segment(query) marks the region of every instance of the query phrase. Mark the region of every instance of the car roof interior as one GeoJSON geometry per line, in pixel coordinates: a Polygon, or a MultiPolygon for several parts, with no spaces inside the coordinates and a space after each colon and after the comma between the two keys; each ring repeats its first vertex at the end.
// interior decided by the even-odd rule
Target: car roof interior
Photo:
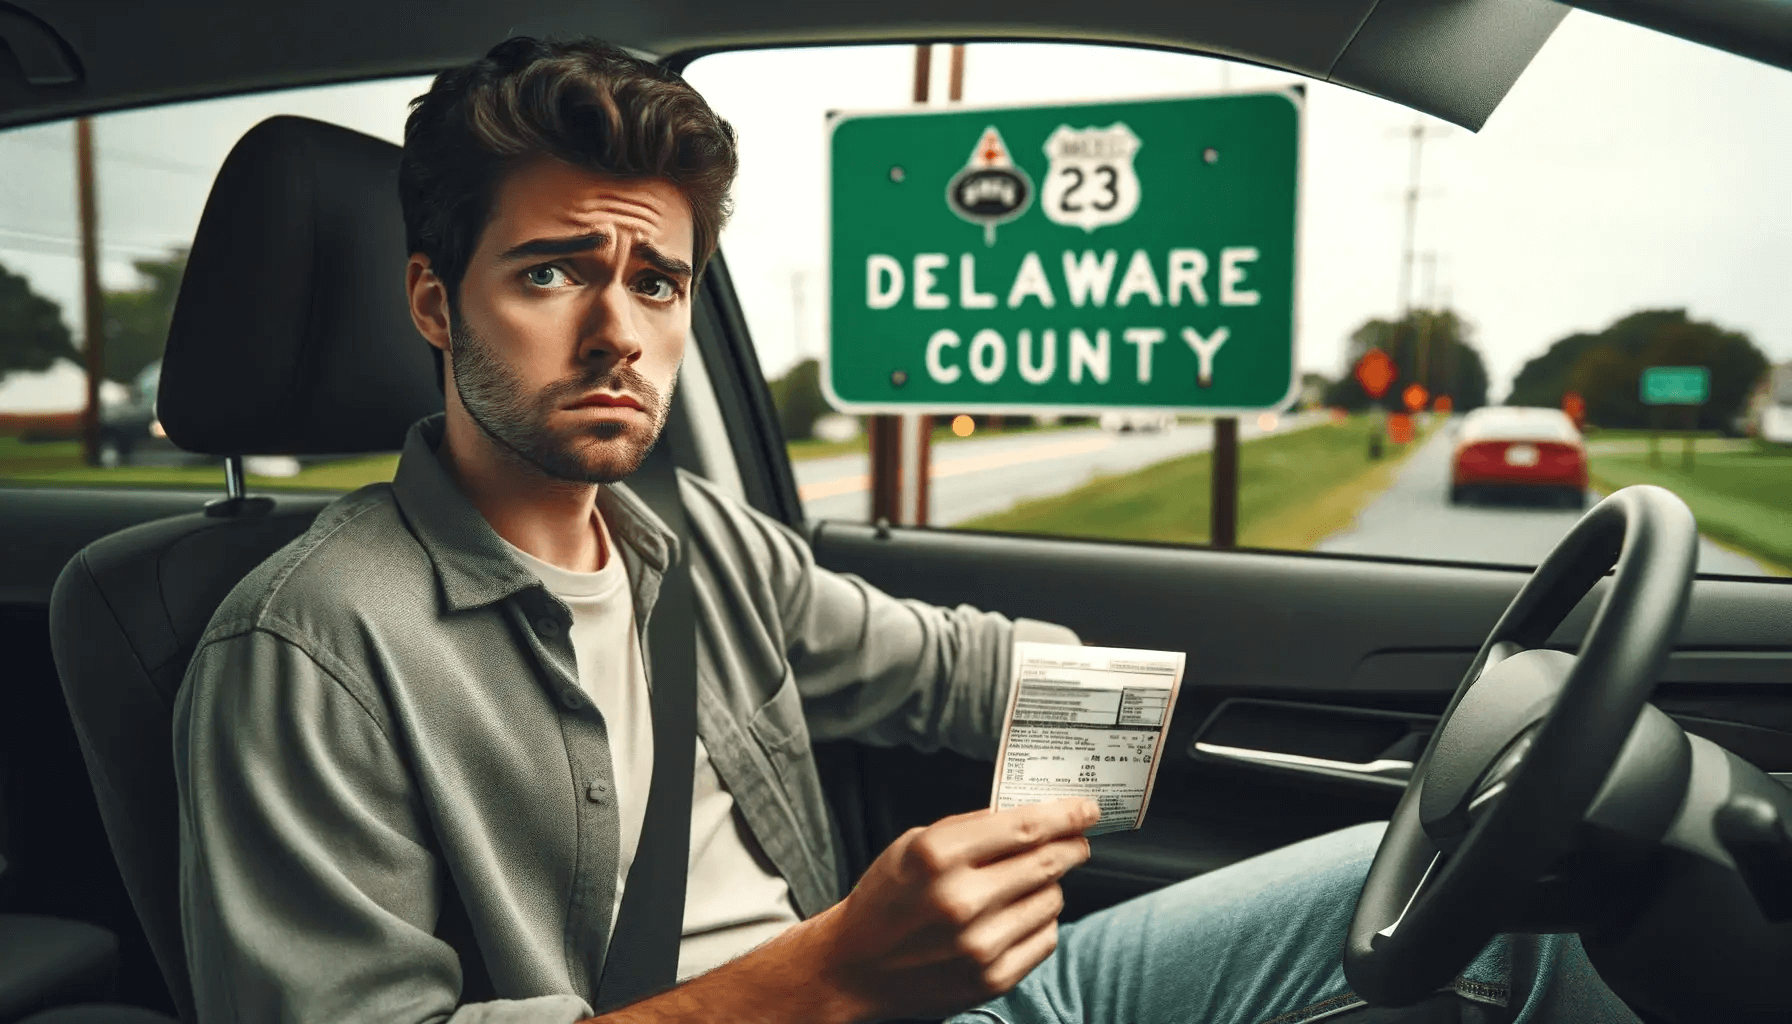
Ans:
{"type": "MultiPolygon", "coordinates": [[[[1120,0],[1097,5],[1049,0],[1008,8],[947,0],[758,4],[711,0],[666,5],[597,3],[586,0],[455,0],[424,6],[398,0],[355,3],[349,32],[338,15],[320,19],[311,5],[246,5],[225,0],[124,5],[106,0],[0,0],[0,128],[126,107],[276,88],[425,73],[470,59],[508,35],[596,35],[646,54],[687,58],[711,50],[853,41],[1063,39],[1179,49],[1275,67],[1367,92],[1471,129],[1481,127],[1570,7],[1550,0],[1227,0],[1181,4],[1120,0]]],[[[1585,4],[1589,8],[1784,67],[1792,67],[1792,6],[1772,0],[1632,0],[1585,4]]]]}

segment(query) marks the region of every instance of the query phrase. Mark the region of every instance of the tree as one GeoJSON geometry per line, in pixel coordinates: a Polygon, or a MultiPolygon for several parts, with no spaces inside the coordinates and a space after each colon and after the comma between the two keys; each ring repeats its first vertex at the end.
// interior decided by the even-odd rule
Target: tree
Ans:
{"type": "Polygon", "coordinates": [[[1486,404],[1488,379],[1482,358],[1472,342],[1472,327],[1454,311],[1414,309],[1399,321],[1372,319],[1353,332],[1348,342],[1346,373],[1326,390],[1326,404],[1359,411],[1375,406],[1403,410],[1401,394],[1410,383],[1422,383],[1432,396],[1449,395],[1456,411],[1466,411],[1486,404]],[[1357,361],[1372,348],[1380,348],[1391,356],[1398,371],[1396,379],[1379,401],[1372,401],[1355,379],[1353,371],[1357,361]]]}
{"type": "Polygon", "coordinates": [[[812,435],[815,421],[831,411],[820,386],[820,365],[817,359],[809,358],[797,363],[782,377],[769,383],[785,440],[809,439],[812,435]]]}
{"type": "Polygon", "coordinates": [[[59,304],[32,291],[26,278],[0,266],[0,380],[12,372],[40,372],[50,369],[58,359],[65,359],[80,364],[82,356],[73,344],[70,330],[63,321],[59,304]]]}
{"type": "Polygon", "coordinates": [[[1642,310],[1625,316],[1597,333],[1577,333],[1560,339],[1542,354],[1526,363],[1516,378],[1508,404],[1559,407],[1565,391],[1577,391],[1587,403],[1588,422],[1607,427],[1644,427],[1652,425],[1652,414],[1638,396],[1640,374],[1647,366],[1705,366],[1710,372],[1710,396],[1698,412],[1699,428],[1722,429],[1741,412],[1768,362],[1746,335],[1725,330],[1712,323],[1690,319],[1685,309],[1642,310]]]}
{"type": "MultiPolygon", "coordinates": [[[[1636,361],[1610,346],[1597,346],[1586,349],[1571,369],[1566,381],[1566,388],[1581,395],[1586,404],[1585,420],[1593,424],[1612,425],[1637,422],[1644,416],[1637,388],[1639,369],[1636,361]]],[[[1515,401],[1509,404],[1541,404],[1515,401]]]]}
{"type": "Polygon", "coordinates": [[[172,315],[187,260],[187,249],[174,249],[166,259],[134,260],[133,265],[145,282],[137,289],[105,292],[103,298],[105,345],[103,360],[105,377],[129,385],[143,369],[163,355],[172,315]]]}

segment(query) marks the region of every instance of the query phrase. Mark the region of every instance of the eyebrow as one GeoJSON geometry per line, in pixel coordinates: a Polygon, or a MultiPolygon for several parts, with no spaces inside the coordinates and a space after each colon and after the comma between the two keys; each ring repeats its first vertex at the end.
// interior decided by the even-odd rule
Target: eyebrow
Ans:
{"type": "Polygon", "coordinates": [[[523,242],[500,253],[497,258],[501,262],[518,262],[529,258],[567,256],[604,247],[610,241],[609,236],[601,233],[592,233],[583,235],[539,238],[523,242]]]}
{"type": "MultiPolygon", "coordinates": [[[[602,233],[592,233],[583,235],[539,238],[520,243],[498,254],[497,261],[504,263],[519,262],[529,259],[544,257],[564,257],[602,248],[610,243],[610,237],[602,233]]],[[[640,258],[656,269],[670,276],[690,278],[694,275],[693,269],[688,262],[669,255],[649,243],[640,243],[635,248],[640,258]]]]}
{"type": "Polygon", "coordinates": [[[662,252],[650,243],[642,243],[636,246],[636,250],[644,261],[669,276],[689,278],[694,276],[693,269],[689,263],[662,252]]]}

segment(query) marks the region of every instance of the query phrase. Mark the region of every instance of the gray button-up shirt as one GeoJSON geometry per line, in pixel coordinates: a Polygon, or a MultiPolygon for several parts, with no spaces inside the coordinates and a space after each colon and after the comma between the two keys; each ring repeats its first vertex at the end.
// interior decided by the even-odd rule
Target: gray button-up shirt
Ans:
{"type": "MultiPolygon", "coordinates": [[[[441,414],[413,426],[393,483],[367,486],[328,506],[310,529],[244,578],[215,613],[191,663],[175,711],[175,754],[180,803],[183,929],[199,1022],[570,1022],[588,1014],[607,951],[620,834],[606,722],[579,685],[567,608],[510,554],[440,461],[441,414]]],[[[698,730],[741,815],[807,917],[839,899],[834,845],[810,741],[845,737],[992,758],[1006,697],[1014,624],[1000,614],[894,599],[859,579],[818,568],[801,536],[687,474],[680,485],[690,524],[698,654],[698,730]]],[[[659,519],[623,485],[599,488],[598,502],[628,572],[637,621],[644,630],[675,540],[659,519]]],[[[1021,620],[1030,638],[1076,642],[1069,630],[1021,620]]]]}

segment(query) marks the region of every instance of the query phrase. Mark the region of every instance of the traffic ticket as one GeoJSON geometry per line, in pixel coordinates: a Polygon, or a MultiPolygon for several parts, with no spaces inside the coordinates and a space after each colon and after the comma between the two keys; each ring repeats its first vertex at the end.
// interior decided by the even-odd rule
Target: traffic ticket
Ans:
{"type": "Polygon", "coordinates": [[[1084,796],[1096,800],[1102,813],[1098,823],[1084,832],[1085,836],[1142,827],[1186,662],[1184,653],[1022,642],[1015,644],[1011,685],[991,801],[996,811],[1070,796],[1084,796]]]}

